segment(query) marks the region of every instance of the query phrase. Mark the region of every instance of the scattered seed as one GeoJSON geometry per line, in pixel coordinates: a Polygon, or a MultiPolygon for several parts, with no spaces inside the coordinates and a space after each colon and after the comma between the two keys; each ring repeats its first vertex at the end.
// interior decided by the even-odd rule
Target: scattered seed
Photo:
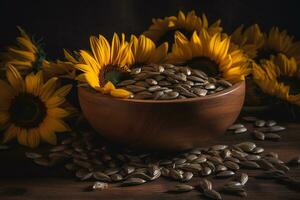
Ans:
{"type": "Polygon", "coordinates": [[[217,200],[222,200],[222,198],[219,192],[216,191],[212,189],[210,190],[204,190],[204,196],[205,196],[212,199],[217,200]]]}
{"type": "Polygon", "coordinates": [[[107,183],[99,182],[95,182],[92,187],[93,190],[101,190],[99,191],[104,190],[108,188],[108,184],[107,183]]]}
{"type": "Polygon", "coordinates": [[[239,128],[234,131],[235,134],[245,133],[247,130],[247,128],[245,127],[241,127],[243,128],[239,128]]]}
{"type": "Polygon", "coordinates": [[[176,192],[180,193],[192,191],[194,188],[193,186],[185,184],[179,184],[174,187],[176,188],[170,191],[175,192],[176,192]]]}
{"type": "Polygon", "coordinates": [[[145,183],[147,182],[143,179],[139,178],[130,178],[126,180],[122,183],[122,186],[131,186],[140,185],[145,183]]]}

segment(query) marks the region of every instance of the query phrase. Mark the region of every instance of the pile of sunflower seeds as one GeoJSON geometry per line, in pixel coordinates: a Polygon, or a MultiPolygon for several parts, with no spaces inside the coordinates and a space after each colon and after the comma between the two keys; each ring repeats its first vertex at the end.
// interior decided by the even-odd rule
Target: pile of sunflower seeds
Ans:
{"type": "Polygon", "coordinates": [[[186,66],[175,66],[171,64],[167,64],[159,65],[152,64],[132,69],[130,73],[132,79],[125,80],[119,83],[118,87],[125,89],[133,93],[132,98],[139,99],[169,100],[174,99],[182,99],[206,96],[206,95],[215,93],[223,90],[233,85],[227,81],[223,80],[218,80],[212,77],[208,77],[202,70],[192,69],[186,66]]]}
{"type": "MultiPolygon", "coordinates": [[[[102,190],[108,187],[107,183],[117,183],[121,186],[131,186],[140,185],[164,177],[168,179],[182,183],[174,188],[173,192],[187,192],[199,187],[205,196],[212,199],[221,199],[220,193],[227,193],[240,196],[247,196],[244,186],[248,180],[248,174],[239,172],[240,169],[254,169],[267,171],[264,177],[277,179],[279,174],[282,179],[294,181],[285,174],[289,171],[289,167],[279,159],[277,154],[273,152],[266,153],[262,147],[258,147],[254,142],[244,142],[234,145],[215,145],[204,148],[196,148],[189,151],[172,155],[161,155],[161,153],[138,153],[128,150],[115,150],[103,145],[95,144],[95,133],[85,132],[80,135],[76,133],[71,137],[64,140],[58,145],[50,149],[48,153],[43,154],[32,152],[27,152],[26,157],[31,158],[37,165],[49,167],[57,165],[62,165],[67,170],[71,172],[81,181],[92,180],[97,181],[90,187],[94,190],[102,190]],[[225,179],[230,178],[219,192],[213,189],[212,183],[204,177],[212,177],[225,179]],[[202,177],[199,186],[192,186],[187,183],[194,177],[202,177]]],[[[294,165],[299,165],[299,158],[296,158],[291,161],[294,165]]]]}
{"type": "MultiPolygon", "coordinates": [[[[282,138],[281,137],[278,133],[287,129],[283,126],[277,125],[277,122],[274,120],[264,120],[251,116],[246,116],[242,118],[244,121],[249,122],[253,124],[253,129],[252,133],[253,137],[257,140],[261,140],[278,141],[282,138]]],[[[248,131],[244,124],[240,123],[236,123],[238,124],[234,124],[228,128],[229,131],[233,131],[236,134],[244,133],[248,131]]]]}

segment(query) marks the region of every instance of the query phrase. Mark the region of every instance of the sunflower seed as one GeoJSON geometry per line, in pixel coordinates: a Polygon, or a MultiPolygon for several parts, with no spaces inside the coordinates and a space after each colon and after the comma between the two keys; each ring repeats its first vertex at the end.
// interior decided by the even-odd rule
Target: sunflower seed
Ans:
{"type": "Polygon", "coordinates": [[[282,126],[276,126],[278,125],[270,127],[267,129],[267,132],[279,132],[285,130],[286,128],[282,126]]]}
{"type": "Polygon", "coordinates": [[[219,192],[216,191],[212,189],[210,190],[204,190],[204,196],[205,196],[212,199],[217,200],[222,200],[222,198],[219,192]]]}
{"type": "Polygon", "coordinates": [[[264,152],[264,149],[261,147],[255,147],[252,151],[252,153],[256,154],[260,154],[260,153],[264,152]]]}
{"type": "Polygon", "coordinates": [[[262,120],[258,120],[256,121],[255,122],[255,126],[260,127],[261,127],[265,126],[266,122],[267,121],[262,120]]]}
{"type": "Polygon", "coordinates": [[[189,76],[191,75],[191,70],[189,68],[183,67],[184,68],[180,68],[180,71],[186,75],[189,76]]]}
{"type": "Polygon", "coordinates": [[[150,85],[156,85],[159,83],[154,79],[147,79],[145,80],[147,84],[148,83],[150,85]]]}
{"type": "Polygon", "coordinates": [[[194,188],[193,186],[185,184],[178,184],[180,185],[176,185],[175,187],[176,188],[170,191],[172,192],[176,192],[180,193],[192,191],[194,188]]]}
{"type": "Polygon", "coordinates": [[[204,178],[205,179],[201,179],[200,182],[200,186],[199,184],[200,188],[204,191],[205,190],[211,190],[212,188],[212,183],[208,180],[204,178]]]}
{"type": "Polygon", "coordinates": [[[241,127],[243,128],[239,128],[234,131],[235,134],[238,134],[243,133],[247,131],[247,128],[245,127],[241,127]]]}
{"type": "Polygon", "coordinates": [[[240,186],[243,185],[239,182],[234,181],[230,181],[226,183],[225,186],[228,187],[236,186],[240,186]]]}
{"type": "Polygon", "coordinates": [[[245,185],[247,182],[249,178],[247,174],[245,173],[238,173],[237,175],[236,173],[235,179],[241,183],[241,185],[245,185]]]}
{"type": "Polygon", "coordinates": [[[241,118],[247,122],[254,122],[258,120],[256,117],[252,116],[245,116],[241,118]]]}
{"type": "Polygon", "coordinates": [[[38,158],[33,160],[37,165],[38,165],[46,167],[52,166],[52,163],[50,162],[51,161],[45,158],[38,158]]]}
{"type": "Polygon", "coordinates": [[[115,174],[111,175],[111,180],[115,182],[122,181],[123,180],[123,176],[119,174],[115,174]]]}
{"type": "Polygon", "coordinates": [[[129,178],[123,182],[122,185],[123,186],[131,186],[140,185],[145,183],[147,182],[143,179],[139,178],[129,178]]]}
{"type": "Polygon", "coordinates": [[[204,167],[202,171],[201,170],[201,174],[204,176],[207,176],[211,174],[212,172],[211,168],[207,167],[204,167]]]}
{"type": "Polygon", "coordinates": [[[183,175],[182,181],[186,182],[187,181],[191,180],[193,177],[193,173],[191,172],[184,172],[183,175]]]}
{"type": "Polygon", "coordinates": [[[276,121],[272,120],[268,120],[265,125],[268,127],[271,127],[276,125],[278,123],[276,121]]]}
{"type": "Polygon", "coordinates": [[[209,90],[213,90],[217,88],[216,87],[215,84],[211,83],[210,83],[206,85],[205,88],[205,89],[209,90]]]}
{"type": "Polygon", "coordinates": [[[166,100],[176,99],[179,95],[179,93],[177,92],[169,92],[167,93],[166,93],[159,98],[159,99],[166,100]]]}
{"type": "Polygon", "coordinates": [[[226,167],[232,170],[239,170],[240,166],[239,168],[239,165],[234,162],[230,161],[225,161],[224,164],[226,167]]]}
{"type": "Polygon", "coordinates": [[[195,160],[199,157],[193,154],[191,154],[185,158],[187,158],[187,162],[188,161],[190,162],[195,160]]]}
{"type": "Polygon", "coordinates": [[[280,163],[273,163],[274,167],[279,170],[281,170],[285,172],[288,172],[290,170],[289,167],[284,164],[280,163]]]}
{"type": "Polygon", "coordinates": [[[183,176],[178,170],[171,169],[169,173],[172,178],[176,180],[180,180],[184,177],[183,176]]]}
{"type": "Polygon", "coordinates": [[[92,174],[95,179],[101,181],[110,182],[111,180],[111,178],[109,176],[102,172],[98,171],[94,172],[92,173],[94,174],[92,174]]]}
{"type": "Polygon", "coordinates": [[[151,99],[153,97],[152,93],[145,91],[141,92],[140,92],[134,95],[134,98],[137,99],[151,99]]]}
{"type": "Polygon", "coordinates": [[[253,133],[256,139],[260,140],[264,140],[265,138],[265,134],[264,133],[257,130],[254,130],[253,133]]]}
{"type": "Polygon", "coordinates": [[[216,170],[214,171],[219,172],[227,170],[227,167],[223,165],[217,165],[216,170]]]}
{"type": "Polygon", "coordinates": [[[191,70],[192,73],[191,74],[195,76],[199,77],[205,80],[208,78],[206,74],[202,71],[195,69],[191,70]]]}
{"type": "Polygon", "coordinates": [[[149,84],[144,81],[139,81],[134,84],[137,86],[146,87],[144,88],[150,87],[149,84]]]}
{"type": "Polygon", "coordinates": [[[147,89],[145,87],[134,85],[127,85],[125,88],[130,91],[134,93],[145,91],[147,89]]]}
{"type": "Polygon", "coordinates": [[[208,91],[206,89],[198,88],[192,88],[192,91],[198,96],[206,96],[208,91]]]}
{"type": "Polygon", "coordinates": [[[235,124],[231,125],[228,129],[229,130],[235,130],[239,128],[244,128],[244,125],[242,124],[235,124]]]}
{"type": "Polygon", "coordinates": [[[251,152],[256,146],[256,144],[251,142],[244,142],[239,144],[236,146],[240,148],[244,151],[247,152],[251,152]]]}
{"type": "Polygon", "coordinates": [[[134,84],[136,81],[134,80],[125,80],[121,82],[117,85],[120,87],[121,87],[134,84]]]}
{"type": "Polygon", "coordinates": [[[227,170],[226,171],[222,171],[217,174],[216,177],[221,178],[225,178],[233,176],[235,173],[233,171],[227,170]]]}
{"type": "Polygon", "coordinates": [[[141,68],[133,68],[130,73],[131,75],[135,75],[141,73],[141,68]]]}
{"type": "Polygon", "coordinates": [[[99,182],[95,182],[92,187],[93,190],[101,190],[99,191],[104,190],[108,188],[108,184],[107,183],[99,182]]]}
{"type": "Polygon", "coordinates": [[[222,80],[218,80],[217,83],[222,85],[226,87],[230,87],[233,85],[231,83],[223,79],[222,80]]]}
{"type": "Polygon", "coordinates": [[[26,152],[25,155],[27,158],[33,159],[42,158],[42,155],[38,153],[30,152],[26,152]]]}
{"type": "Polygon", "coordinates": [[[229,147],[227,146],[229,145],[213,145],[211,148],[212,150],[217,151],[223,150],[229,147]]]}
{"type": "Polygon", "coordinates": [[[239,163],[241,164],[239,165],[241,165],[246,168],[255,169],[261,168],[260,167],[256,162],[250,161],[243,161],[239,163]]]}
{"type": "Polygon", "coordinates": [[[277,134],[273,133],[268,133],[266,134],[265,135],[265,139],[269,140],[278,141],[281,139],[281,136],[277,134]]]}

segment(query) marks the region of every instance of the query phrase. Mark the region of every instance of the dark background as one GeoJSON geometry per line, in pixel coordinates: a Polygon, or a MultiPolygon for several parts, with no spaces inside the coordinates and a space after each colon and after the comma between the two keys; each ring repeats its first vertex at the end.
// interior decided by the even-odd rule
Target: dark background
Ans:
{"type": "Polygon", "coordinates": [[[162,17],[172,15],[177,15],[178,10],[188,11],[195,10],[199,16],[203,12],[207,14],[209,22],[213,22],[220,17],[225,31],[231,31],[242,23],[248,25],[255,23],[260,24],[264,30],[268,30],[271,26],[276,25],[287,30],[297,38],[300,38],[300,26],[299,22],[300,16],[298,1],[294,0],[205,0],[109,0],[37,0],[0,0],[0,47],[3,47],[13,42],[17,34],[16,25],[20,25],[28,32],[38,37],[42,37],[49,57],[54,58],[62,56],[62,48],[73,49],[88,48],[88,37],[93,34],[101,33],[110,38],[113,32],[140,33],[144,31],[151,23],[152,17],[162,17]]]}

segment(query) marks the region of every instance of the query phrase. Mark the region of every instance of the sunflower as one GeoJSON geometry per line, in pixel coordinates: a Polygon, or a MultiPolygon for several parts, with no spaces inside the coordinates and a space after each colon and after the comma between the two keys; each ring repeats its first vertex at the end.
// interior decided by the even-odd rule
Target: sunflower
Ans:
{"type": "Polygon", "coordinates": [[[57,78],[51,78],[44,84],[42,70],[35,74],[31,73],[26,76],[24,80],[16,68],[11,65],[8,65],[6,74],[8,82],[0,80],[0,125],[4,131],[3,142],[7,142],[17,137],[19,143],[26,146],[33,147],[39,146],[40,140],[42,140],[51,144],[56,144],[56,137],[55,132],[64,132],[69,130],[68,126],[62,119],[70,114],[65,109],[58,107],[65,101],[65,97],[72,87],[69,85],[64,86],[56,90],[56,84],[57,78]]]}
{"type": "Polygon", "coordinates": [[[168,51],[168,43],[166,42],[161,45],[158,47],[156,47],[155,43],[150,39],[143,35],[139,36],[138,39],[135,35],[131,35],[131,47],[134,58],[134,66],[137,66],[145,64],[156,63],[154,64],[164,63],[167,57],[168,51]]]}
{"type": "Polygon", "coordinates": [[[254,63],[253,68],[253,79],[260,88],[264,93],[278,98],[282,100],[287,101],[300,106],[300,80],[297,75],[299,69],[297,66],[296,59],[292,57],[293,58],[288,58],[283,54],[278,54],[278,56],[271,56],[271,60],[262,60],[259,66],[254,63]]]}
{"type": "Polygon", "coordinates": [[[131,93],[123,89],[116,89],[114,85],[124,78],[124,74],[129,71],[129,67],[133,64],[134,60],[133,54],[131,50],[131,43],[125,41],[125,34],[122,34],[121,42],[117,34],[114,34],[111,44],[111,46],[104,36],[99,35],[99,37],[91,36],[90,39],[90,44],[92,51],[92,53],[82,50],[79,53],[83,61],[83,64],[80,63],[73,66],[77,69],[84,72],[77,77],[78,81],[86,82],[93,88],[105,94],[110,93],[112,96],[124,98],[128,98],[131,94],[131,93]]]}
{"type": "Polygon", "coordinates": [[[189,41],[181,32],[176,32],[175,37],[175,42],[173,45],[172,51],[169,56],[168,60],[170,63],[181,64],[186,64],[196,68],[200,68],[207,73],[212,76],[218,76],[223,78],[229,81],[234,83],[245,79],[245,77],[249,72],[247,65],[248,60],[246,55],[240,50],[236,50],[232,51],[229,50],[230,42],[230,38],[226,35],[220,33],[216,33],[211,36],[205,29],[201,29],[200,33],[194,32],[192,36],[189,41]]]}
{"type": "Polygon", "coordinates": [[[146,30],[143,34],[153,40],[157,44],[161,44],[167,41],[171,45],[174,37],[174,33],[177,31],[184,33],[186,37],[190,37],[194,31],[199,31],[204,28],[211,34],[221,32],[222,28],[220,26],[221,21],[219,20],[209,26],[209,23],[204,13],[202,17],[198,17],[195,13],[195,11],[189,11],[186,16],[182,11],[178,11],[178,16],[169,16],[162,19],[153,19],[152,24],[147,31],[146,30]]]}
{"type": "Polygon", "coordinates": [[[257,24],[255,24],[245,29],[244,29],[243,25],[239,27],[235,30],[231,36],[233,43],[238,46],[246,52],[249,56],[249,57],[258,62],[262,59],[268,59],[272,56],[275,56],[280,53],[285,54],[288,58],[295,57],[297,64],[300,64],[300,42],[294,42],[294,38],[288,34],[286,30],[281,30],[277,27],[272,27],[268,34],[262,32],[257,24]]]}
{"type": "MultiPolygon", "coordinates": [[[[42,65],[42,69],[45,73],[48,78],[55,77],[65,78],[74,80],[76,77],[76,69],[72,66],[79,63],[81,62],[81,61],[73,56],[66,50],[64,48],[64,53],[66,61],[57,60],[56,62],[49,61],[45,60],[43,60],[42,65]]],[[[76,52],[75,52],[76,54],[78,53],[76,52]]]]}
{"type": "MultiPolygon", "coordinates": [[[[6,66],[8,64],[14,65],[21,73],[22,74],[27,74],[31,72],[37,72],[41,66],[42,62],[45,58],[45,53],[38,42],[36,42],[31,38],[29,36],[21,27],[17,27],[20,32],[20,36],[16,38],[16,46],[8,47],[6,52],[3,52],[1,56],[3,62],[3,66],[6,66]]],[[[1,68],[4,69],[6,68],[1,68]]]]}
{"type": "Polygon", "coordinates": [[[237,48],[241,48],[249,57],[250,58],[255,58],[257,54],[257,50],[263,46],[264,42],[264,35],[257,24],[253,24],[255,25],[250,26],[245,29],[243,24],[235,30],[231,35],[231,41],[233,46],[237,46],[237,48]]]}

